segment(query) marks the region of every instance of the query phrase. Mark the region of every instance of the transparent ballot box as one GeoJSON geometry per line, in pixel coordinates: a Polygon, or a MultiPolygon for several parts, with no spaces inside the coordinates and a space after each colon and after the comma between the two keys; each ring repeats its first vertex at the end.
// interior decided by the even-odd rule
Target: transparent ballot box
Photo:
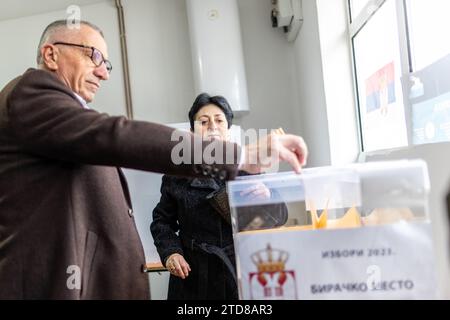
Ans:
{"type": "Polygon", "coordinates": [[[426,164],[420,160],[409,161],[379,162],[344,166],[306,169],[299,175],[291,172],[274,174],[243,176],[227,184],[234,237],[240,299],[434,299],[437,295],[435,275],[433,245],[428,210],[429,178],[426,164]]]}

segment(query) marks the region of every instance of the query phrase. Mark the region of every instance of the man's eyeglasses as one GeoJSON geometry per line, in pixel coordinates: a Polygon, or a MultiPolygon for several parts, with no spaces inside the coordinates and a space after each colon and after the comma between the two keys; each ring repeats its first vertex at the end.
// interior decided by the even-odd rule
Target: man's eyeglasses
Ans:
{"type": "Polygon", "coordinates": [[[77,44],[61,42],[56,42],[52,44],[55,45],[60,45],[73,46],[82,48],[89,49],[91,50],[91,54],[90,57],[92,61],[96,67],[100,67],[103,62],[104,62],[108,73],[111,73],[112,69],[111,61],[104,59],[103,55],[99,50],[94,47],[77,44]]]}

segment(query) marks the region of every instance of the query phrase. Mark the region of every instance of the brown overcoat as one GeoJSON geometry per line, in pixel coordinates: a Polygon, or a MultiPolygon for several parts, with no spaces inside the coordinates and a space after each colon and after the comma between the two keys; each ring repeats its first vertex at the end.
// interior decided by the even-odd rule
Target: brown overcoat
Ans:
{"type": "Polygon", "coordinates": [[[142,272],[145,256],[134,220],[126,180],[118,167],[123,167],[186,176],[203,175],[208,176],[220,174],[222,178],[229,179],[235,177],[237,165],[197,165],[189,164],[175,165],[171,160],[171,150],[179,141],[171,141],[172,129],[156,124],[138,121],[130,121],[123,117],[113,117],[83,108],[71,90],[49,71],[31,69],[7,85],[0,93],[0,299],[149,299],[148,277],[142,272]]]}

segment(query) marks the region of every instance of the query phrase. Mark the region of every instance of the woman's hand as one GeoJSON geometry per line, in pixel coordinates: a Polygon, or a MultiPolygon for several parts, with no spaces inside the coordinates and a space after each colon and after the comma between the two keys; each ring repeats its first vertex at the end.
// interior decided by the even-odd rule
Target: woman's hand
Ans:
{"type": "Polygon", "coordinates": [[[185,279],[189,274],[191,270],[189,265],[181,254],[177,253],[174,253],[167,258],[166,263],[166,267],[172,275],[185,279]]]}
{"type": "Polygon", "coordinates": [[[250,200],[263,200],[270,199],[271,195],[270,189],[264,184],[262,182],[258,182],[253,185],[240,193],[240,196],[245,197],[246,197],[250,200]]]}

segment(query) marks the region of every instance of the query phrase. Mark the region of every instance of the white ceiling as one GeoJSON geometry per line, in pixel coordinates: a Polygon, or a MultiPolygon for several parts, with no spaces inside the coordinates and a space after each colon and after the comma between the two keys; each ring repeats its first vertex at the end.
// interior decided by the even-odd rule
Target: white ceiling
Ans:
{"type": "Polygon", "coordinates": [[[82,6],[107,1],[105,0],[41,0],[37,1],[33,0],[0,0],[0,21],[39,14],[54,11],[67,9],[66,8],[71,5],[77,5],[82,6]]]}

